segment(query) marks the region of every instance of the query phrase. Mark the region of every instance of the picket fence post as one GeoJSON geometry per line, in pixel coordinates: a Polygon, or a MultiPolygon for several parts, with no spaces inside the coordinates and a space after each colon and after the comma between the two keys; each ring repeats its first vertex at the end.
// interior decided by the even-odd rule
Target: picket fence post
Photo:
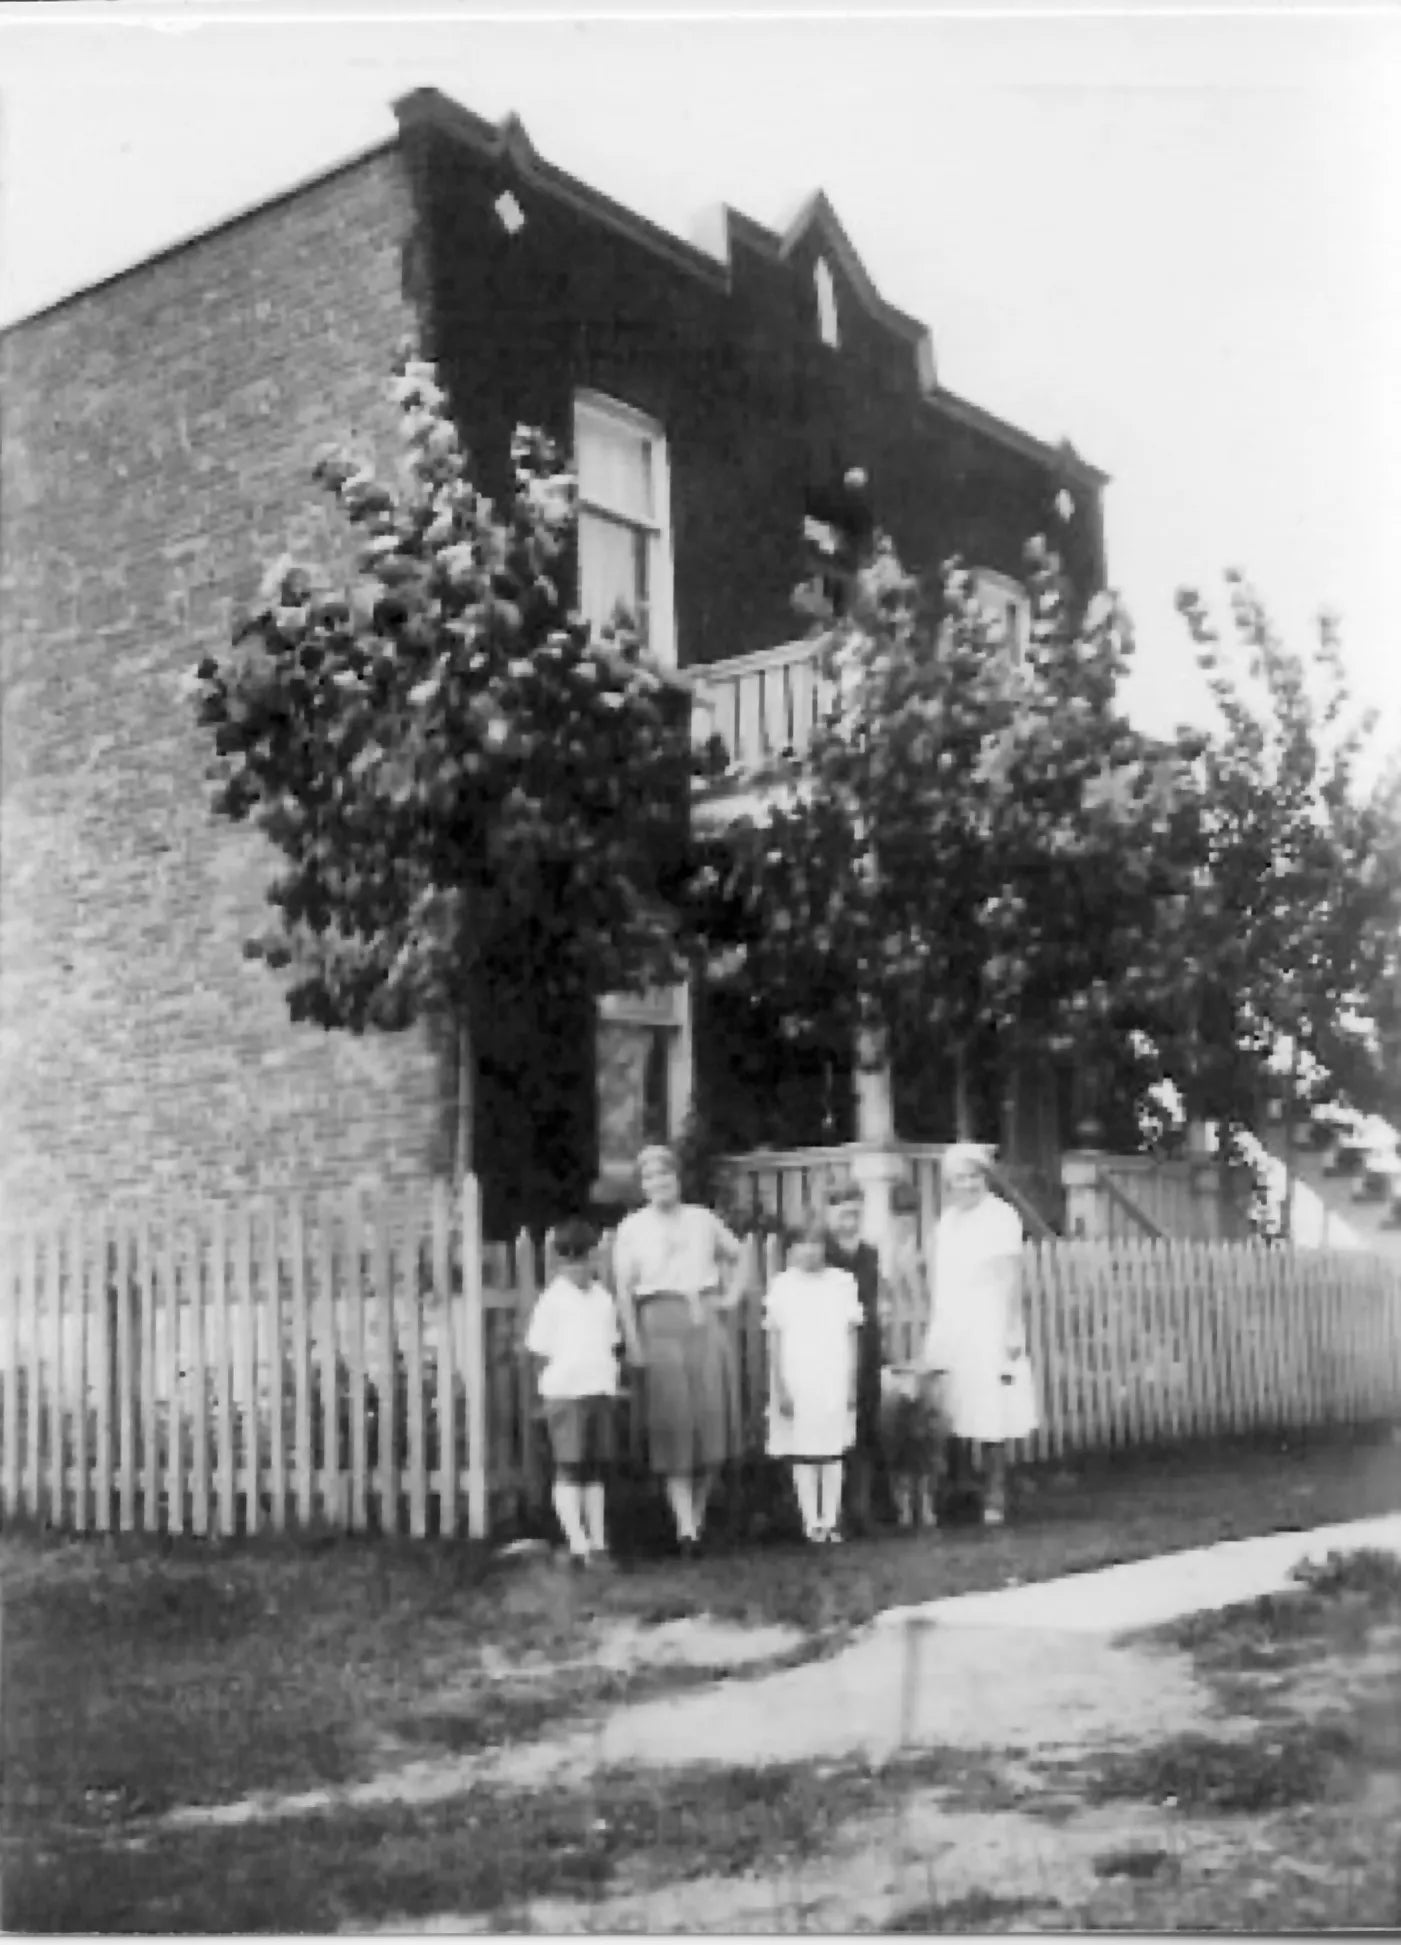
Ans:
{"type": "Polygon", "coordinates": [[[289,1214],[289,1246],[291,1251],[292,1337],[294,1368],[294,1440],[293,1479],[298,1524],[304,1531],[311,1526],[314,1512],[314,1478],[311,1433],[311,1375],[312,1350],[307,1288],[307,1237],[304,1206],[299,1196],[291,1202],[289,1214]]]}
{"type": "Polygon", "coordinates": [[[516,1372],[521,1463],[522,1493],[527,1508],[532,1515],[539,1510],[546,1496],[546,1482],[537,1432],[538,1384],[535,1363],[524,1347],[538,1295],[534,1240],[524,1227],[517,1241],[515,1263],[514,1351],[516,1372]]]}
{"type": "Polygon", "coordinates": [[[3,1305],[4,1359],[3,1382],[3,1516],[7,1523],[20,1511],[20,1456],[19,1423],[20,1367],[19,1303],[20,1287],[18,1261],[20,1252],[16,1238],[12,1233],[0,1233],[0,1301],[3,1305]]]}
{"type": "Polygon", "coordinates": [[[467,1460],[467,1522],[469,1539],[486,1539],[488,1532],[488,1507],[485,1341],[480,1191],[477,1176],[468,1173],[462,1181],[460,1222],[461,1226],[465,1337],[464,1360],[467,1460]]]}
{"type": "Polygon", "coordinates": [[[405,1196],[403,1243],[403,1265],[406,1287],[406,1320],[407,1457],[409,1472],[409,1529],[411,1538],[422,1539],[427,1533],[427,1451],[425,1433],[422,1313],[424,1298],[421,1273],[424,1217],[428,1211],[420,1195],[405,1196]]]}
{"type": "Polygon", "coordinates": [[[457,1525],[458,1463],[455,1322],[452,1283],[452,1236],[453,1216],[449,1183],[438,1179],[432,1188],[432,1276],[437,1312],[437,1345],[439,1456],[439,1534],[445,1538],[454,1538],[457,1525]]]}

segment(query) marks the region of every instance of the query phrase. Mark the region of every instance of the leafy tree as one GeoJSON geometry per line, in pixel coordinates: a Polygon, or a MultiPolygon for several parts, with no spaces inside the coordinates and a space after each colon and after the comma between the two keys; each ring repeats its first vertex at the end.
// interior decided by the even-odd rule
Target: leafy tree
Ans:
{"type": "Polygon", "coordinates": [[[451,1023],[459,1053],[458,1168],[471,1167],[478,1049],[539,1082],[560,1053],[548,1030],[570,1020],[591,1051],[593,997],[675,978],[684,944],[667,896],[683,858],[691,758],[687,705],[625,626],[597,641],[569,607],[575,557],[575,480],[545,436],[522,428],[514,441],[515,503],[500,512],[477,491],[434,366],[405,352],[392,380],[404,449],[401,483],[391,487],[350,454],[327,452],[314,478],[337,503],[358,545],[352,585],[335,587],[318,571],[282,560],[268,574],[261,601],[237,623],[231,650],[198,666],[198,718],[215,737],[215,813],[258,825],[282,857],[268,894],[276,920],[248,949],[287,972],[291,1017],[353,1032],[402,1030],[419,1020],[451,1023]]]}
{"type": "Polygon", "coordinates": [[[1224,641],[1199,594],[1186,589],[1177,598],[1215,701],[1219,720],[1205,747],[1198,776],[1207,854],[1189,900],[1171,915],[1169,940],[1181,982],[1154,1034],[1194,1114],[1233,1129],[1255,1129],[1283,1064],[1293,1072],[1284,1092],[1289,1105],[1339,1092],[1365,1110],[1394,1112],[1401,1103],[1395,1040],[1401,924],[1401,775],[1395,766],[1376,774],[1377,713],[1355,708],[1334,622],[1323,619],[1311,655],[1296,654],[1281,644],[1262,601],[1240,574],[1227,575],[1234,629],[1224,641]]]}
{"type": "MultiPolygon", "coordinates": [[[[954,1051],[964,1080],[988,1066],[1007,1077],[1031,1053],[1065,1054],[1111,1032],[1119,994],[1132,983],[1143,1001],[1167,972],[1145,945],[1163,901],[1184,892],[1200,855],[1200,820],[1190,767],[1200,756],[1200,738],[1150,739],[1130,726],[1116,699],[1131,647],[1125,616],[1107,595],[1079,609],[1052,553],[1040,542],[1027,550],[1036,621],[1028,654],[1017,662],[996,639],[958,562],[949,564],[940,599],[931,599],[902,569],[889,542],[877,533],[847,578],[840,609],[819,614],[820,665],[832,702],[804,755],[763,775],[775,794],[770,811],[731,830],[709,863],[703,886],[716,905],[703,929],[727,947],[710,980],[780,1009],[787,1032],[799,1039],[838,1029],[871,1060],[941,1045],[954,1051]]],[[[960,1087],[960,1133],[988,1133],[970,1126],[971,1087],[960,1087]]]]}

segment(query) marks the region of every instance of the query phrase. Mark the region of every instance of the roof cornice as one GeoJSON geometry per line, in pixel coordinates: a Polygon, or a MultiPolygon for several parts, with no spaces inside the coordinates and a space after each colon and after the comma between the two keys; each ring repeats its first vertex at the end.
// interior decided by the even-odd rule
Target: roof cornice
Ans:
{"type": "Polygon", "coordinates": [[[597,222],[604,224],[716,287],[729,289],[729,265],[678,237],[547,162],[535,148],[518,116],[511,112],[498,125],[487,121],[435,89],[425,87],[395,100],[392,105],[402,133],[425,129],[456,139],[485,157],[508,160],[522,177],[597,222]]]}
{"type": "Polygon", "coordinates": [[[930,410],[984,435],[1052,469],[1065,479],[1097,492],[1110,483],[1112,476],[1081,457],[1069,441],[1064,439],[1053,446],[939,385],[925,389],[922,402],[930,410]]]}
{"type": "Polygon", "coordinates": [[[498,123],[487,121],[436,89],[423,87],[393,101],[399,136],[370,145],[258,202],[243,207],[135,262],[67,293],[0,326],[0,342],[25,327],[176,256],[389,151],[408,133],[424,130],[440,133],[488,157],[506,159],[521,177],[591,219],[627,237],[717,290],[731,291],[735,249],[746,250],[772,263],[788,263],[802,240],[814,231],[836,260],[854,294],[869,317],[914,352],[919,397],[925,407],[1096,491],[1108,483],[1109,476],[1080,457],[1067,441],[1053,447],[951,392],[936,381],[931,335],[925,325],[885,301],[876,288],[824,192],[809,197],[783,232],[774,231],[728,205],[721,205],[713,249],[684,240],[543,159],[518,116],[511,112],[498,123]]]}
{"type": "Polygon", "coordinates": [[[979,433],[1090,490],[1099,491],[1110,477],[1080,457],[1066,441],[1055,447],[949,391],[937,381],[931,335],[926,325],[890,304],[879,293],[824,191],[808,197],[783,232],[774,231],[724,203],[711,212],[712,247],[689,243],[544,160],[517,115],[511,112],[498,123],[489,122],[435,88],[422,88],[392,103],[401,131],[430,130],[462,142],[484,157],[508,160],[526,180],[591,218],[625,235],[715,288],[731,290],[736,247],[775,263],[789,262],[798,244],[814,230],[835,259],[867,315],[914,352],[918,396],[927,409],[979,433]]]}

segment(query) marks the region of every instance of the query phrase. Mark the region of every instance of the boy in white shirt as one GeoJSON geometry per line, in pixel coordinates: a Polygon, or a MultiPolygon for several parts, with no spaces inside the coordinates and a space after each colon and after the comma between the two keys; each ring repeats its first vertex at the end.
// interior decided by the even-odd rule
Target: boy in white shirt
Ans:
{"type": "Polygon", "coordinates": [[[526,1350],[542,1361],[539,1383],[554,1467],[553,1501],[574,1565],[586,1565],[593,1556],[606,1556],[605,1478],[614,1455],[614,1417],[618,1387],[618,1348],[622,1336],[614,1298],[593,1274],[598,1235],[588,1222],[570,1219],[554,1232],[559,1271],[538,1299],[525,1340],[526,1350]]]}

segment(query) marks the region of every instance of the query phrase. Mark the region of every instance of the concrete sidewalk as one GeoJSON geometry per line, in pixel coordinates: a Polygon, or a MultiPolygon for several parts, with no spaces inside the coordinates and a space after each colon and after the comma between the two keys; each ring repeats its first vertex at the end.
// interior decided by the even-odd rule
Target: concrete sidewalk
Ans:
{"type": "Polygon", "coordinates": [[[1183,1551],[1049,1581],[960,1596],[885,1611],[875,1625],[903,1627],[912,1619],[926,1620],[942,1628],[971,1627],[1114,1635],[1162,1625],[1196,1612],[1216,1610],[1286,1590],[1297,1565],[1324,1561],[1329,1553],[1379,1550],[1401,1555],[1401,1513],[1300,1532],[1281,1533],[1183,1551]]]}
{"type": "Polygon", "coordinates": [[[1182,1653],[1121,1638],[1137,1630],[1286,1589],[1298,1563],[1368,1548],[1401,1554],[1401,1513],[1380,1518],[1218,1545],[983,1594],[962,1596],[886,1611],[842,1653],[771,1674],[716,1682],[620,1707],[594,1726],[486,1752],[399,1764],[374,1779],[282,1797],[262,1796],[231,1804],[183,1806],[167,1818],[172,1825],[224,1825],[378,1804],[439,1803],[484,1780],[526,1788],[579,1779],[607,1766],[713,1764],[736,1767],[795,1761],[886,1760],[904,1747],[941,1746],[977,1752],[1073,1751],[1161,1739],[1190,1730],[1220,1733],[1220,1704],[1182,1653]]]}

